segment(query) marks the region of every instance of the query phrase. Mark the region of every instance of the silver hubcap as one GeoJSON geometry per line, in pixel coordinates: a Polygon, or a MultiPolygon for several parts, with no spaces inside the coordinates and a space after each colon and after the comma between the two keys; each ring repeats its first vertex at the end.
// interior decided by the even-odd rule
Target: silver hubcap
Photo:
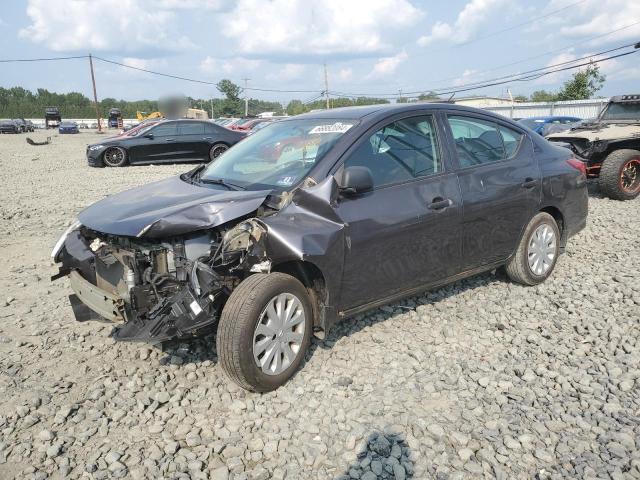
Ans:
{"type": "Polygon", "coordinates": [[[277,375],[285,371],[295,360],[301,349],[305,331],[305,315],[304,308],[301,302],[295,295],[288,293],[283,293],[274,297],[269,301],[261,314],[254,333],[253,348],[254,359],[258,367],[267,375],[277,375]]]}
{"type": "Polygon", "coordinates": [[[546,274],[553,264],[554,259],[556,255],[556,240],[553,228],[547,224],[543,224],[537,227],[530,239],[528,249],[528,263],[529,267],[534,274],[540,276],[546,274]]]}

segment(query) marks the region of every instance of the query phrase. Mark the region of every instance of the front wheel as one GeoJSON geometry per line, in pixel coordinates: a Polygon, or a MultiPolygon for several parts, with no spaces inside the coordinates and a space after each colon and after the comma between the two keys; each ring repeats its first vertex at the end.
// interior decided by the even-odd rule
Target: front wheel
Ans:
{"type": "Polygon", "coordinates": [[[226,144],[218,143],[213,145],[212,145],[209,152],[209,157],[211,161],[215,160],[218,157],[223,153],[229,148],[226,144]]]}
{"type": "Polygon", "coordinates": [[[123,148],[119,147],[108,147],[103,154],[103,161],[106,166],[113,167],[124,167],[127,163],[127,152],[123,148]]]}
{"type": "Polygon", "coordinates": [[[531,286],[541,283],[550,276],[556,264],[559,253],[560,232],[555,219],[548,213],[540,212],[530,221],[526,228],[523,236],[514,255],[508,262],[505,267],[508,276],[515,282],[531,286]]]}
{"type": "Polygon", "coordinates": [[[273,390],[284,384],[292,377],[299,367],[309,346],[312,330],[312,310],[306,288],[294,277],[281,273],[253,274],[246,279],[233,291],[225,305],[219,323],[216,342],[219,362],[228,376],[240,386],[250,391],[265,392],[273,390]]]}
{"type": "Polygon", "coordinates": [[[637,197],[640,193],[640,150],[622,149],[613,152],[607,156],[602,165],[599,176],[599,183],[601,191],[610,198],[617,200],[631,200],[637,197]]]}

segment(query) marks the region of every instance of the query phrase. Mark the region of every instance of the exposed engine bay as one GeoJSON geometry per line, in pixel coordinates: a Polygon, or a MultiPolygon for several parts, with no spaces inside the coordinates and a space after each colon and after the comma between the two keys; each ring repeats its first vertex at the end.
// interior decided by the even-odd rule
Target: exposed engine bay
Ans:
{"type": "Polygon", "coordinates": [[[269,272],[270,264],[260,242],[265,230],[259,219],[252,218],[227,229],[213,229],[170,240],[156,242],[142,239],[103,234],[81,226],[69,234],[59,255],[63,265],[58,276],[69,275],[74,268],[77,272],[71,279],[75,293],[70,298],[77,320],[95,320],[101,317],[120,323],[112,335],[117,340],[159,341],[201,332],[216,323],[222,306],[235,286],[252,272],[269,272]],[[90,285],[83,284],[83,279],[96,287],[96,293],[102,291],[112,295],[115,300],[109,307],[91,300],[90,285]]]}

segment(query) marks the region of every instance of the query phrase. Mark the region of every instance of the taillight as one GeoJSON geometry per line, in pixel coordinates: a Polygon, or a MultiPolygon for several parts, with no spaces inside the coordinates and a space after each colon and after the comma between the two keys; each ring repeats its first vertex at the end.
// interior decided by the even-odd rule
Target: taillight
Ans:
{"type": "Polygon", "coordinates": [[[575,158],[571,158],[567,160],[567,163],[574,168],[578,170],[582,173],[582,175],[586,177],[586,167],[585,163],[575,158]]]}

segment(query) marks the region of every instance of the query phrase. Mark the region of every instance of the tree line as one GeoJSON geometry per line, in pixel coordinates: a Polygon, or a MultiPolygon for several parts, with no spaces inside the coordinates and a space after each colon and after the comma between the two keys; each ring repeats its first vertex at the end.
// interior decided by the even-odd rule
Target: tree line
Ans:
{"type": "MultiPolygon", "coordinates": [[[[93,101],[81,93],[75,92],[60,94],[39,87],[35,92],[20,87],[4,88],[0,87],[0,118],[33,118],[44,117],[45,107],[54,106],[59,108],[63,118],[93,118],[96,114],[93,101]]],[[[606,79],[600,72],[598,65],[595,64],[575,73],[557,93],[539,89],[529,96],[519,95],[513,98],[517,101],[547,102],[567,100],[576,100],[592,98],[603,86],[606,79]]],[[[223,116],[243,116],[245,109],[242,88],[228,79],[223,79],[215,86],[225,98],[205,99],[198,99],[187,97],[187,104],[192,108],[202,108],[215,118],[223,116]]],[[[256,115],[263,112],[272,112],[276,115],[295,115],[326,107],[326,99],[318,98],[307,102],[297,99],[292,100],[285,106],[278,102],[249,98],[248,103],[248,115],[256,115]]],[[[157,111],[159,102],[155,100],[118,100],[114,98],[105,98],[98,102],[98,110],[101,117],[106,117],[111,108],[119,108],[124,118],[135,118],[137,111],[149,113],[157,111]]],[[[359,96],[353,98],[341,97],[329,99],[331,108],[389,103],[388,99],[359,96]]],[[[420,101],[429,100],[433,101],[442,100],[435,92],[425,92],[416,99],[420,101]]],[[[409,99],[400,97],[396,101],[404,104],[409,99]]]]}

